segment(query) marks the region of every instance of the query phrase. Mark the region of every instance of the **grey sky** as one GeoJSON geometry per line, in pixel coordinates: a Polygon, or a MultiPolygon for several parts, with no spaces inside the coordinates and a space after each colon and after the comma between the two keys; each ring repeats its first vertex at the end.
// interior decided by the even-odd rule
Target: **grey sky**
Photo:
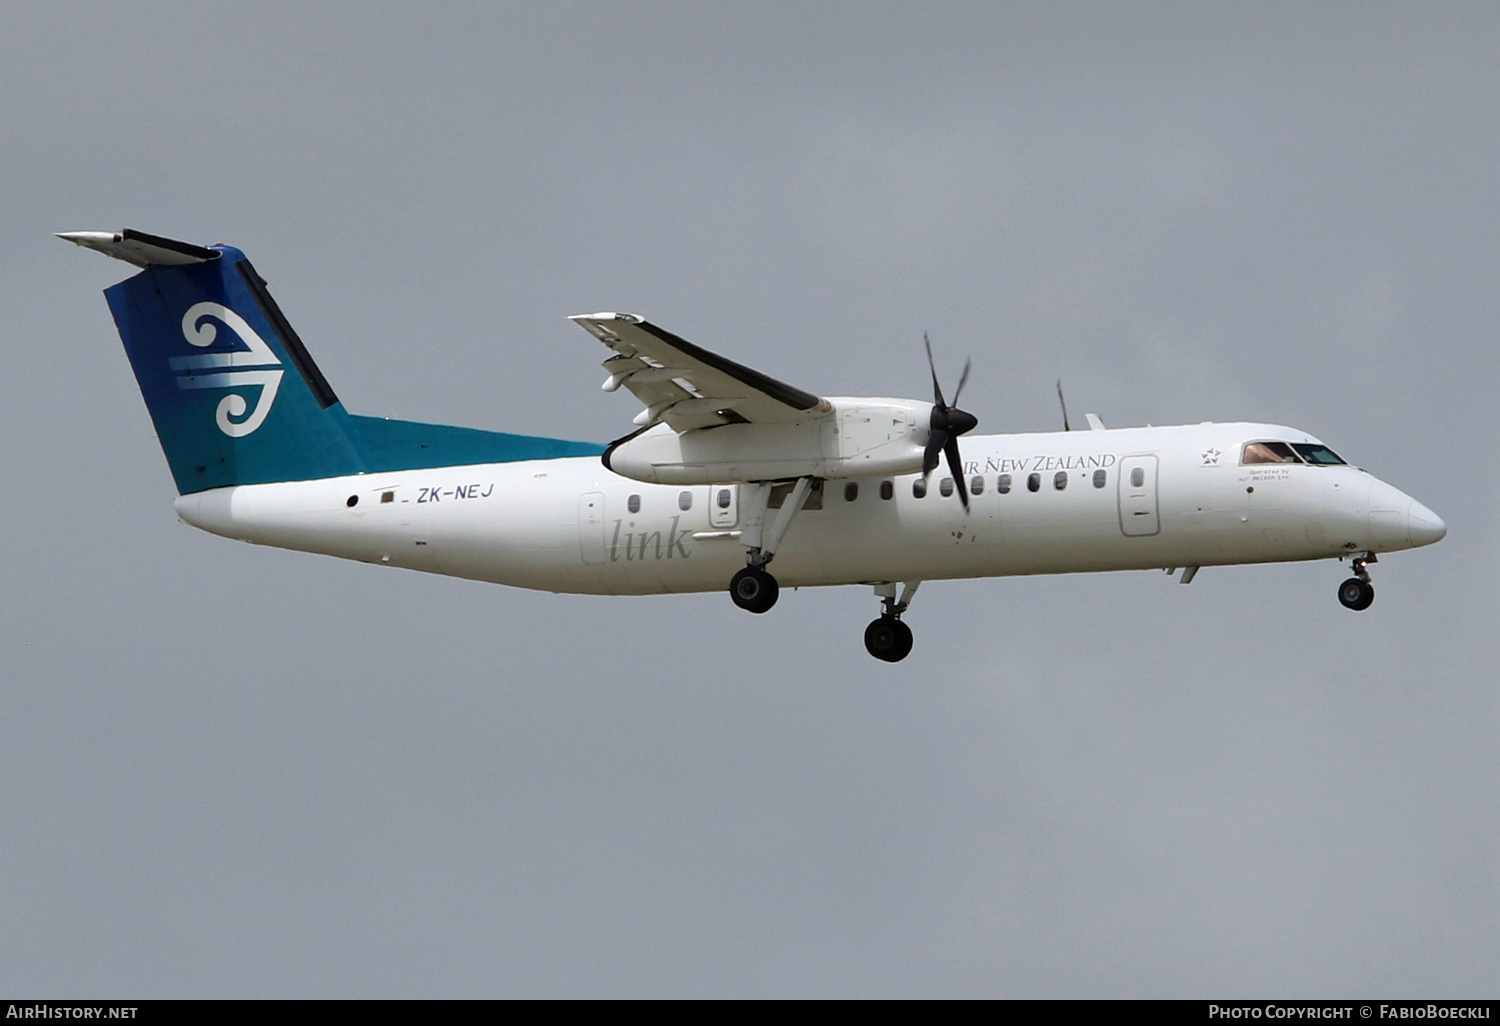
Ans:
{"type": "Polygon", "coordinates": [[[236,5],[6,4],[0,42],[1,297],[7,366],[0,388],[8,500],[0,504],[0,993],[61,996],[912,995],[1495,995],[1500,952],[1500,785],[1494,447],[1500,301],[1500,12],[1491,4],[894,5],[862,4],[236,5]],[[350,410],[601,441],[624,433],[635,407],[598,390],[600,350],[566,314],[624,308],[803,388],[823,393],[925,395],[924,329],[949,374],[974,357],[966,403],[988,432],[1058,427],[1053,380],[1111,425],[1256,418],[1301,426],[1444,516],[1448,540],[1376,565],[1377,604],[1358,616],[1336,604],[1336,564],[1204,570],[1189,589],[1150,573],[927,584],[911,612],[916,652],[896,668],[867,658],[859,637],[877,604],[863,588],[792,592],[765,618],[740,614],[723,595],[601,600],[523,592],[233,544],[175,523],[172,484],[100,293],[129,269],[49,239],[50,231],[126,227],[247,250],[350,410]]]}

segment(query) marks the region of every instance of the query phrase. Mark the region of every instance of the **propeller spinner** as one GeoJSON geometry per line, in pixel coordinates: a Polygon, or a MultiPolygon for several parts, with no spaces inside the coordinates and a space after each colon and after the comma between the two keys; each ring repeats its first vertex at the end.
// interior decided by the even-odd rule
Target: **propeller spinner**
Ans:
{"type": "Polygon", "coordinates": [[[924,341],[933,382],[934,402],[930,419],[930,437],[924,452],[923,465],[924,481],[938,465],[940,453],[944,454],[965,511],[970,508],[958,443],[958,437],[978,426],[977,418],[956,406],[960,394],[967,381],[972,363],[967,359],[954,396],[953,406],[946,402],[939,383],[929,337],[924,331],[924,341]]]}

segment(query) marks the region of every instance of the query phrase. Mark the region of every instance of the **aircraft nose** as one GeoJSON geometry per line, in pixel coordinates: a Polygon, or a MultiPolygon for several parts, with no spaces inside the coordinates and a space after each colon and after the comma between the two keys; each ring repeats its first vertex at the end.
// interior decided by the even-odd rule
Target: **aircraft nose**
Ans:
{"type": "Polygon", "coordinates": [[[1438,541],[1445,537],[1447,529],[1445,522],[1436,514],[1415,500],[1412,500],[1408,512],[1408,527],[1411,543],[1415,546],[1429,545],[1438,541]]]}

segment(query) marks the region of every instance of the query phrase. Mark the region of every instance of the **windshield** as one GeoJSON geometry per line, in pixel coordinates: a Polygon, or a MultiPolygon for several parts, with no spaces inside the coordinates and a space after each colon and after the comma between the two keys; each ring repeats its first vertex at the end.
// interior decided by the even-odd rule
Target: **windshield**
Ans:
{"type": "Polygon", "coordinates": [[[1298,463],[1302,462],[1287,443],[1274,441],[1249,442],[1243,447],[1242,464],[1298,463]]]}
{"type": "Polygon", "coordinates": [[[1310,443],[1289,443],[1278,441],[1257,441],[1247,443],[1243,446],[1241,463],[1245,465],[1260,464],[1295,463],[1305,462],[1312,465],[1345,465],[1345,461],[1325,445],[1310,443]]]}
{"type": "Polygon", "coordinates": [[[1317,465],[1345,465],[1345,461],[1330,449],[1320,444],[1293,443],[1293,447],[1307,463],[1317,465]]]}

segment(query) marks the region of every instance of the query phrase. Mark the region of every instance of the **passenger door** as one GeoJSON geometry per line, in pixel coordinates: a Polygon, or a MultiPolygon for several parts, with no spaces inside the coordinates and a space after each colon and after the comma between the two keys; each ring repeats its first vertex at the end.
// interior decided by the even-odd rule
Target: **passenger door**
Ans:
{"type": "Polygon", "coordinates": [[[1123,458],[1120,465],[1118,492],[1119,518],[1123,533],[1128,536],[1151,536],[1159,533],[1159,520],[1157,490],[1157,457],[1153,455],[1138,455],[1123,458]]]}

